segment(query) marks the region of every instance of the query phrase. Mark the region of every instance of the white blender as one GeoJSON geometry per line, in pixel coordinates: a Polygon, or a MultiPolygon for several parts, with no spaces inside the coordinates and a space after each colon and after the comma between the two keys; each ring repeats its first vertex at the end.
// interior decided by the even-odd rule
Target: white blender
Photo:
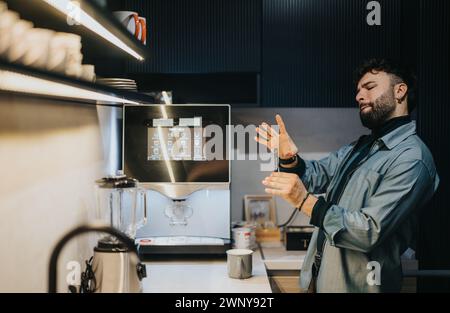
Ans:
{"type": "MultiPolygon", "coordinates": [[[[86,292],[138,292],[142,291],[141,282],[142,278],[146,277],[145,265],[141,264],[124,244],[113,235],[105,235],[99,239],[92,258],[87,264],[87,268],[82,277],[82,289],[86,292]]],[[[131,240],[135,239],[137,229],[143,226],[147,221],[147,207],[145,191],[139,188],[138,180],[124,176],[120,170],[117,175],[106,177],[96,181],[97,217],[101,222],[105,223],[127,235],[131,240]]]]}

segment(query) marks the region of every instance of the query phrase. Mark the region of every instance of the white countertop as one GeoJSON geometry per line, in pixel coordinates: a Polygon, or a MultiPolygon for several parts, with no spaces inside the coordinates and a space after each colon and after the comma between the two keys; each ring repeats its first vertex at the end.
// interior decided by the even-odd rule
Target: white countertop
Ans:
{"type": "Polygon", "coordinates": [[[150,293],[272,293],[266,270],[259,251],[255,251],[253,255],[253,277],[246,279],[233,279],[228,277],[226,259],[221,260],[175,260],[153,261],[145,262],[147,271],[147,277],[143,281],[143,292],[150,293]]]}
{"type": "MultiPolygon", "coordinates": [[[[143,292],[152,293],[272,293],[266,269],[272,272],[290,270],[300,270],[307,251],[286,251],[284,245],[280,242],[265,242],[260,244],[264,256],[263,260],[258,249],[253,253],[253,276],[248,279],[233,279],[228,277],[226,259],[219,259],[209,260],[205,259],[197,260],[185,260],[181,259],[145,262],[147,270],[147,277],[143,281],[143,292]]],[[[417,261],[402,260],[403,270],[412,269],[417,269],[417,261]]]]}

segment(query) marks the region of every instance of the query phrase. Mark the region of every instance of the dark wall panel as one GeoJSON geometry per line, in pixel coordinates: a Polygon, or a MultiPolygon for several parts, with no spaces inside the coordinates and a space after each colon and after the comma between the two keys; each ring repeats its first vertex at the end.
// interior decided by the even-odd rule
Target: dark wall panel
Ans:
{"type": "MultiPolygon", "coordinates": [[[[333,107],[350,107],[355,105],[352,75],[354,68],[366,57],[385,56],[398,57],[406,54],[405,48],[404,28],[405,18],[404,1],[379,1],[381,5],[381,26],[369,26],[366,22],[366,17],[369,11],[365,8],[368,1],[352,0],[319,1],[315,0],[263,0],[263,11],[262,98],[263,106],[333,107]]],[[[414,6],[413,1],[409,1],[409,6],[414,6]]]]}
{"type": "MultiPolygon", "coordinates": [[[[418,110],[419,134],[427,144],[433,154],[441,180],[439,190],[430,204],[425,210],[421,219],[418,256],[420,260],[419,264],[422,269],[445,269],[450,270],[450,207],[448,197],[450,193],[450,151],[448,147],[450,135],[449,70],[449,25],[448,12],[450,12],[450,2],[443,0],[420,0],[420,30],[417,50],[419,51],[419,105],[418,110]]],[[[450,279],[423,279],[419,285],[419,291],[450,291],[450,279]]]]}
{"type": "Polygon", "coordinates": [[[122,4],[123,9],[135,11],[147,18],[149,36],[148,45],[151,50],[151,56],[143,63],[133,61],[128,63],[127,72],[176,73],[244,72],[260,72],[261,0],[194,0],[190,1],[182,0],[150,0],[146,1],[124,0],[122,4]]]}

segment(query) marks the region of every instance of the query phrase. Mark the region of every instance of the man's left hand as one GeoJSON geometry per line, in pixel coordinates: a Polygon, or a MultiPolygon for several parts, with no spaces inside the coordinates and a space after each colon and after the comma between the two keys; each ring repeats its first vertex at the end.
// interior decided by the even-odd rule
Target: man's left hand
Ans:
{"type": "Polygon", "coordinates": [[[266,187],[265,192],[273,195],[277,195],[281,197],[295,207],[298,208],[306,195],[307,191],[303,183],[299,178],[297,174],[280,172],[272,172],[270,176],[266,177],[262,182],[266,187]]]}

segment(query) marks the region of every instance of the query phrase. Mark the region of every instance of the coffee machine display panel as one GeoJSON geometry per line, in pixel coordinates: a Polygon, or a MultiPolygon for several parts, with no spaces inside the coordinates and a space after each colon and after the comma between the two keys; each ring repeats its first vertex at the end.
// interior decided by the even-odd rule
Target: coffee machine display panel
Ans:
{"type": "Polygon", "coordinates": [[[164,160],[165,161],[178,161],[182,160],[191,161],[206,161],[206,156],[204,150],[203,130],[201,117],[195,117],[191,119],[179,118],[178,125],[174,125],[174,119],[153,119],[153,127],[148,127],[148,149],[147,160],[152,161],[164,160]]]}
{"type": "Polygon", "coordinates": [[[230,113],[230,105],[148,105],[130,106],[126,105],[124,112],[124,142],[123,165],[126,173],[142,182],[151,183],[228,183],[230,179],[230,174],[227,144],[227,135],[230,113]]]}

